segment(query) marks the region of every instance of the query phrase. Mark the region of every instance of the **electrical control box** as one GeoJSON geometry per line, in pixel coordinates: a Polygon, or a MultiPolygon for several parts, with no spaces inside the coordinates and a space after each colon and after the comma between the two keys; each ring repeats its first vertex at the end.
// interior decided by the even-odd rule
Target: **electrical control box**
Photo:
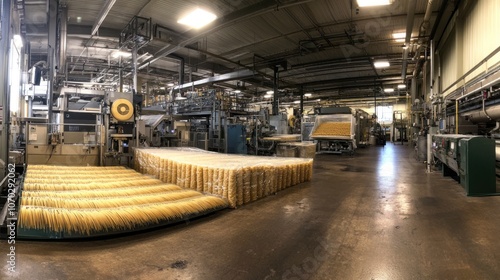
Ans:
{"type": "Polygon", "coordinates": [[[494,193],[496,192],[496,174],[495,165],[496,161],[495,156],[495,140],[483,137],[470,137],[472,138],[462,139],[458,142],[459,148],[459,167],[460,183],[464,188],[467,195],[472,195],[494,193]]]}
{"type": "Polygon", "coordinates": [[[457,134],[439,134],[432,136],[432,150],[434,157],[438,159],[442,164],[442,171],[444,176],[456,174],[467,195],[478,195],[492,193],[496,193],[495,146],[495,140],[480,136],[457,134]]]}

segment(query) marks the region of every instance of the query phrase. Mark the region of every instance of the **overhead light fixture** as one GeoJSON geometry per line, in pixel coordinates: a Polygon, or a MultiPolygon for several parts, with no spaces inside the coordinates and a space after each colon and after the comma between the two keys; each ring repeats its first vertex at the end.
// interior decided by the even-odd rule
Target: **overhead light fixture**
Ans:
{"type": "Polygon", "coordinates": [[[390,66],[390,63],[387,61],[378,61],[374,62],[374,67],[377,68],[385,68],[390,66]]]}
{"type": "Polygon", "coordinates": [[[274,94],[274,91],[272,90],[270,90],[265,93],[267,94],[274,94]]]}
{"type": "Polygon", "coordinates": [[[270,94],[266,94],[265,96],[264,94],[264,98],[268,99],[273,97],[274,96],[270,94]]]}
{"type": "Polygon", "coordinates": [[[80,16],[79,15],[76,19],[77,23],[81,23],[82,21],[82,17],[80,16]]]}
{"type": "Polygon", "coordinates": [[[394,89],[392,88],[386,88],[385,87],[384,92],[389,93],[395,92],[394,91],[394,89]]]}
{"type": "Polygon", "coordinates": [[[233,92],[237,94],[241,93],[241,90],[234,90],[233,92]]]}
{"type": "Polygon", "coordinates": [[[319,102],[322,100],[320,99],[315,100],[318,102],[319,102]]]}
{"type": "Polygon", "coordinates": [[[21,49],[23,46],[23,40],[21,36],[17,34],[13,36],[13,41],[15,46],[19,49],[21,49]]]}
{"type": "Polygon", "coordinates": [[[393,33],[392,36],[394,39],[404,39],[406,36],[406,32],[396,32],[398,33],[393,33]]]}
{"type": "Polygon", "coordinates": [[[357,0],[358,6],[361,7],[379,6],[385,5],[389,5],[391,4],[391,0],[357,0]]]}
{"type": "Polygon", "coordinates": [[[174,85],[174,83],[168,83],[167,86],[169,87],[173,87],[174,85]]]}
{"type": "Polygon", "coordinates": [[[177,100],[186,100],[187,98],[182,96],[178,96],[174,99],[177,100]]]}
{"type": "Polygon", "coordinates": [[[299,104],[300,102],[300,100],[298,100],[294,101],[295,104],[299,104]]]}
{"type": "Polygon", "coordinates": [[[311,97],[312,95],[312,93],[307,93],[303,95],[306,97],[311,97]]]}
{"type": "Polygon", "coordinates": [[[217,17],[216,15],[212,13],[199,8],[197,8],[197,9],[188,14],[177,21],[177,23],[189,26],[193,28],[198,29],[210,23],[216,19],[217,17]]]}
{"type": "Polygon", "coordinates": [[[396,87],[398,87],[398,89],[405,89],[406,87],[406,85],[404,84],[400,84],[396,87]]]}
{"type": "Polygon", "coordinates": [[[163,87],[160,87],[160,90],[165,90],[167,88],[163,87]]]}
{"type": "Polygon", "coordinates": [[[115,51],[112,53],[112,57],[116,58],[121,57],[130,57],[132,54],[128,52],[120,51],[115,51]]]}
{"type": "Polygon", "coordinates": [[[398,33],[393,33],[392,36],[394,40],[395,38],[395,42],[396,42],[400,43],[405,42],[406,34],[406,32],[396,32],[398,33]]]}

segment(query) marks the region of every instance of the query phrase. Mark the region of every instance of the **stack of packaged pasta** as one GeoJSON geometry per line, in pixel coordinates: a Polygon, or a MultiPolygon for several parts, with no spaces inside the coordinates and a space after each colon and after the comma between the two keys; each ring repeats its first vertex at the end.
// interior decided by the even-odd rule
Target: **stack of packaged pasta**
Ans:
{"type": "Polygon", "coordinates": [[[40,230],[48,232],[61,232],[86,236],[90,236],[97,233],[127,231],[167,223],[199,215],[227,207],[227,203],[222,199],[215,196],[209,196],[193,190],[186,190],[172,184],[166,184],[158,180],[123,167],[81,167],[30,165],[27,169],[22,192],[19,215],[19,227],[25,230],[40,230]]]}
{"type": "Polygon", "coordinates": [[[236,155],[215,153],[191,148],[150,148],[148,149],[135,149],[134,164],[136,170],[142,173],[154,176],[164,182],[178,185],[183,188],[193,189],[205,193],[214,194],[226,199],[232,208],[268,196],[288,187],[311,180],[313,159],[264,157],[258,156],[236,155]]]}

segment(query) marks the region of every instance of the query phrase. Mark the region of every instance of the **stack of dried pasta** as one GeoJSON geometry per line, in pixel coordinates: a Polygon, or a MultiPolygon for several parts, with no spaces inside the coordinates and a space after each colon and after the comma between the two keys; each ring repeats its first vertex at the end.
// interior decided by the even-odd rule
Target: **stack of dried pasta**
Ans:
{"type": "Polygon", "coordinates": [[[80,167],[29,165],[23,187],[19,217],[19,227],[28,230],[39,230],[89,236],[98,233],[131,230],[170,222],[210,212],[227,206],[226,202],[217,197],[204,195],[199,192],[191,190],[185,190],[173,184],[167,184],[123,167],[80,167]]]}
{"type": "Polygon", "coordinates": [[[350,136],[351,134],[351,123],[349,122],[324,122],[319,124],[312,134],[313,137],[328,136],[350,136]]]}
{"type": "Polygon", "coordinates": [[[291,186],[311,180],[313,159],[263,157],[223,154],[203,151],[198,149],[182,148],[168,148],[152,149],[136,149],[134,159],[135,167],[139,172],[154,176],[164,182],[176,184],[183,188],[187,188],[206,193],[214,194],[226,199],[232,208],[264,197],[291,186]]]}

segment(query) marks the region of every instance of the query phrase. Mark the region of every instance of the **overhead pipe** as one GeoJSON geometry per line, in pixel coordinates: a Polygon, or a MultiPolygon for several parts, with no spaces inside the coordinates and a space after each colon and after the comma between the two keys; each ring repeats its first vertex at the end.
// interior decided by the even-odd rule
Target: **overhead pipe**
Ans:
{"type": "MultiPolygon", "coordinates": [[[[500,129],[500,121],[498,121],[497,120],[496,125],[489,133],[491,134],[499,129],[500,129]]],[[[496,143],[499,144],[500,144],[500,143],[496,143]]]]}
{"type": "Polygon", "coordinates": [[[407,22],[406,31],[405,46],[403,52],[403,59],[402,74],[401,76],[404,81],[406,78],[407,64],[408,66],[407,60],[408,58],[411,35],[413,28],[414,20],[416,5],[416,0],[410,0],[408,1],[407,22]]]}
{"type": "Polygon", "coordinates": [[[67,7],[63,6],[60,10],[59,41],[59,56],[58,71],[61,76],[65,76],[66,78],[66,65],[67,43],[67,35],[68,15],[68,11],[67,7]]]}
{"type": "Polygon", "coordinates": [[[426,11],[424,15],[424,17],[419,29],[418,42],[418,46],[415,52],[415,54],[414,58],[417,59],[420,55],[421,49],[423,46],[423,41],[425,37],[430,24],[430,19],[432,12],[432,6],[434,2],[433,0],[428,0],[427,2],[426,11]]]}
{"type": "Polygon", "coordinates": [[[496,121],[500,121],[500,105],[495,105],[485,108],[483,106],[483,108],[469,112],[463,114],[463,116],[467,117],[470,121],[474,123],[483,122],[487,122],[491,120],[496,121]]]}
{"type": "Polygon", "coordinates": [[[96,34],[99,28],[107,16],[109,12],[113,6],[115,4],[116,0],[108,0],[102,8],[92,28],[91,35],[92,36],[96,34]]]}
{"type": "Polygon", "coordinates": [[[179,85],[183,85],[185,82],[185,61],[184,57],[174,54],[167,55],[180,61],[179,70],[179,85]]]}

